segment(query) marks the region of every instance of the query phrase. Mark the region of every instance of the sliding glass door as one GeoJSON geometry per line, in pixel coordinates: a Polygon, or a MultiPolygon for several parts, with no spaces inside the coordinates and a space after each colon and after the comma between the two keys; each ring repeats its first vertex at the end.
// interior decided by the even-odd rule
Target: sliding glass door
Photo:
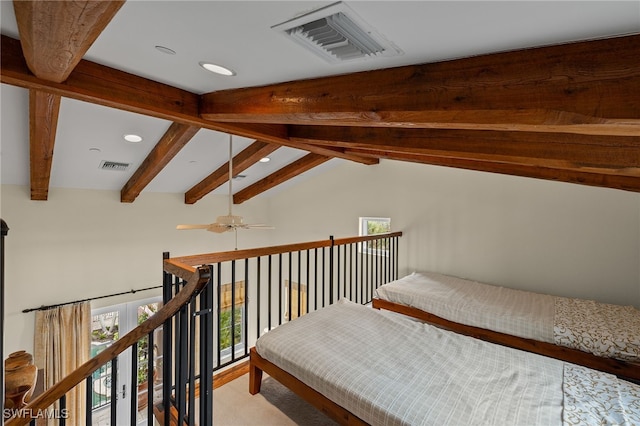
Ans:
{"type": "MultiPolygon", "coordinates": [[[[137,399],[138,411],[137,424],[146,424],[146,412],[148,380],[148,358],[152,357],[154,365],[159,361],[157,347],[161,347],[161,335],[155,334],[153,347],[149,347],[148,336],[139,342],[137,353],[137,383],[131,387],[132,366],[131,351],[127,350],[118,357],[116,380],[116,407],[118,419],[128,419],[132,397],[137,399]]],[[[161,297],[148,299],[92,310],[91,351],[92,357],[103,351],[124,335],[155,313],[161,306],[161,297]]],[[[110,424],[110,414],[112,402],[112,368],[110,363],[95,371],[93,375],[93,399],[92,403],[93,425],[102,426],[115,426],[110,424]]]]}

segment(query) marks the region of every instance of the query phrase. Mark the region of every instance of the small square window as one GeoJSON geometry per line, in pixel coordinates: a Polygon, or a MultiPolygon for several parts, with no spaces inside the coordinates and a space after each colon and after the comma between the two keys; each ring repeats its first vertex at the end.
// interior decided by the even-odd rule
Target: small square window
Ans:
{"type": "MultiPolygon", "coordinates": [[[[369,236],[391,232],[391,218],[369,217],[359,217],[359,236],[369,236]]],[[[361,245],[361,251],[371,254],[380,255],[388,255],[388,239],[380,239],[378,240],[371,240],[366,242],[361,245]]]]}

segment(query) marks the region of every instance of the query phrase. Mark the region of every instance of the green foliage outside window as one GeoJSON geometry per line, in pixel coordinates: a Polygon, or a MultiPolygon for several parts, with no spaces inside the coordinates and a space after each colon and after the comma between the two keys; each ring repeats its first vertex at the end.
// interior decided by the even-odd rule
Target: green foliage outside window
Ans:
{"type": "MultiPolygon", "coordinates": [[[[231,347],[231,309],[225,309],[220,312],[220,327],[219,334],[220,348],[224,350],[231,347]]],[[[235,318],[234,321],[234,344],[239,344],[242,340],[242,310],[240,307],[236,307],[234,313],[235,318]]]]}
{"type": "MultiPolygon", "coordinates": [[[[386,220],[379,220],[369,219],[366,221],[367,231],[367,235],[372,235],[386,233],[391,231],[390,226],[390,221],[386,220]]],[[[374,251],[380,250],[385,251],[388,249],[386,239],[382,239],[378,240],[372,240],[367,242],[367,249],[374,251]]]]}

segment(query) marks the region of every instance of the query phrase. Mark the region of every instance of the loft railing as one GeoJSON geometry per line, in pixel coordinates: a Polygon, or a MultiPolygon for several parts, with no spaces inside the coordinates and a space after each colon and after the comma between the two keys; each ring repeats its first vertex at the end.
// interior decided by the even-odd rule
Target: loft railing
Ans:
{"type": "MultiPolygon", "coordinates": [[[[56,417],[59,425],[64,425],[66,421],[66,395],[69,391],[77,386],[86,385],[87,405],[85,424],[92,425],[91,410],[91,404],[92,374],[101,367],[110,363],[112,372],[111,381],[111,400],[116,402],[117,376],[117,357],[133,346],[133,353],[136,353],[135,348],[136,343],[146,337],[152,339],[154,330],[160,327],[166,327],[171,322],[171,318],[191,300],[205,288],[210,276],[208,268],[190,268],[190,275],[185,271],[183,275],[187,281],[183,289],[170,300],[154,315],[115,342],[106,349],[92,358],[62,380],[34,399],[25,407],[11,413],[11,417],[5,421],[5,426],[17,426],[29,423],[35,425],[35,418],[56,417]]],[[[112,425],[121,424],[136,424],[135,421],[116,420],[116,404],[112,404],[110,417],[112,425]]],[[[82,419],[75,419],[78,424],[82,423],[82,419]]]]}
{"type": "MultiPolygon", "coordinates": [[[[25,425],[36,415],[54,407],[60,413],[65,407],[65,393],[85,382],[87,403],[86,424],[91,425],[92,373],[109,363],[111,372],[110,424],[137,424],[137,416],[141,403],[132,396],[128,419],[117,418],[116,404],[118,387],[116,374],[118,355],[131,348],[131,354],[137,354],[137,344],[144,338],[149,349],[156,344],[162,348],[162,365],[153,365],[154,357],[149,356],[147,369],[146,416],[148,425],[154,425],[154,417],[163,425],[207,425],[212,423],[213,373],[247,358],[249,350],[260,335],[286,322],[345,298],[364,305],[370,302],[377,287],[398,277],[398,242],[401,232],[327,240],[270,247],[170,258],[168,253],[164,254],[163,306],[158,312],[34,400],[6,422],[6,426],[25,425]],[[160,373],[162,390],[154,390],[153,373],[160,373]],[[162,341],[154,340],[154,331],[160,329],[162,341]]],[[[136,356],[131,356],[133,362],[130,389],[137,390],[136,356]]],[[[58,424],[65,425],[64,416],[60,416],[58,424]]]]}

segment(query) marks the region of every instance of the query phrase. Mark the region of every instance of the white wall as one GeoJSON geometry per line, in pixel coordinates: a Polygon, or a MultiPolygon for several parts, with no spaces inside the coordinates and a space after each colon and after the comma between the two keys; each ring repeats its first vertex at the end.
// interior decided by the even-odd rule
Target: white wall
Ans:
{"type": "MultiPolygon", "coordinates": [[[[248,221],[274,224],[276,231],[239,231],[239,246],[243,248],[357,235],[359,216],[392,217],[392,229],[401,231],[400,262],[402,274],[417,270],[431,270],[507,286],[562,295],[589,298],[612,303],[640,305],[640,194],[622,191],[415,164],[384,161],[374,167],[344,162],[324,174],[312,176],[282,191],[272,191],[233,208],[248,221]]],[[[167,251],[176,256],[234,249],[233,234],[216,235],[202,231],[175,231],[177,223],[208,223],[227,211],[226,197],[210,195],[194,205],[184,205],[182,194],[143,194],[132,204],[120,204],[118,192],[51,189],[48,202],[30,201],[28,187],[1,186],[1,215],[11,228],[5,242],[6,253],[5,352],[33,349],[33,313],[23,314],[22,309],[151,286],[162,282],[161,252],[167,251]]],[[[152,291],[94,302],[94,308],[153,295],[152,291]]]]}
{"type": "Polygon", "coordinates": [[[287,242],[302,239],[322,239],[333,233],[336,237],[356,235],[359,215],[391,217],[393,231],[403,231],[400,248],[400,264],[402,274],[417,270],[430,270],[511,287],[559,295],[589,298],[611,303],[640,305],[640,194],[616,190],[416,164],[384,161],[378,165],[369,166],[347,163],[322,176],[307,181],[270,199],[272,219],[280,231],[275,235],[287,242]]]}

